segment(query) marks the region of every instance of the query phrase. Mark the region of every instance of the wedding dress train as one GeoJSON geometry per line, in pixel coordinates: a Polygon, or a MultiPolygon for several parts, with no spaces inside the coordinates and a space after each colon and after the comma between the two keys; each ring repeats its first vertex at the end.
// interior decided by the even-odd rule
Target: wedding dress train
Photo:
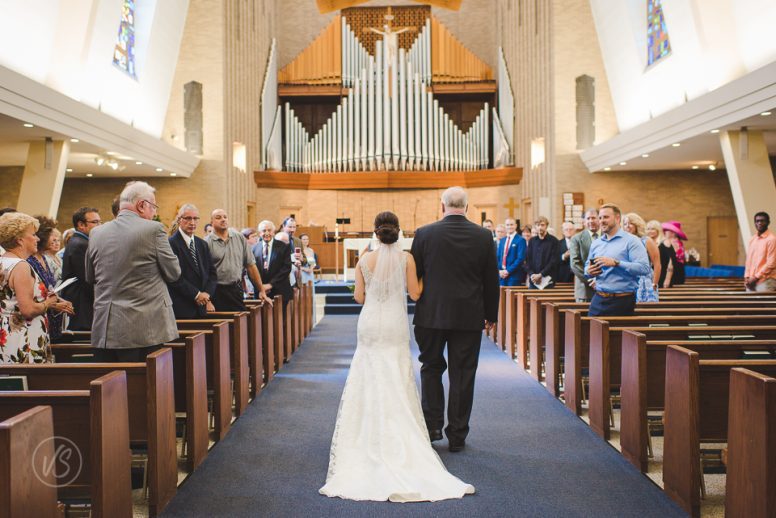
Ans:
{"type": "Polygon", "coordinates": [[[462,497],[475,491],[473,486],[465,483],[449,473],[430,443],[421,407],[411,362],[409,328],[406,304],[406,256],[398,244],[382,245],[373,253],[379,254],[372,273],[363,259],[360,263],[366,286],[366,298],[357,326],[357,345],[341,400],[331,446],[329,466],[326,483],[319,492],[325,496],[356,500],[391,501],[398,502],[435,501],[462,497]]]}

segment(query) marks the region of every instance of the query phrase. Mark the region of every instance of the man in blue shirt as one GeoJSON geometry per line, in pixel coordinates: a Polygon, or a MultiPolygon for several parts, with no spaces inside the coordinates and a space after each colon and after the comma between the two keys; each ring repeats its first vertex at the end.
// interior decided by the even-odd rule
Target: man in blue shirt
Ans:
{"type": "Polygon", "coordinates": [[[591,301],[588,316],[625,316],[634,314],[639,277],[650,273],[649,259],[645,248],[639,238],[625,231],[620,228],[621,212],[615,204],[605,204],[599,210],[599,218],[601,237],[592,243],[585,267],[585,273],[588,278],[594,278],[594,286],[595,292],[591,301]]]}

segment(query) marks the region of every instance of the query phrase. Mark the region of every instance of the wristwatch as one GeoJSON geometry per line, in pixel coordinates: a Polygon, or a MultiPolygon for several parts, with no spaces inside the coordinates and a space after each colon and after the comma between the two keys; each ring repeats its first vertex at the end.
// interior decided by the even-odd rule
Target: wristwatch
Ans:
{"type": "Polygon", "coordinates": [[[614,262],[614,266],[617,267],[620,265],[620,261],[615,259],[614,262]]]}

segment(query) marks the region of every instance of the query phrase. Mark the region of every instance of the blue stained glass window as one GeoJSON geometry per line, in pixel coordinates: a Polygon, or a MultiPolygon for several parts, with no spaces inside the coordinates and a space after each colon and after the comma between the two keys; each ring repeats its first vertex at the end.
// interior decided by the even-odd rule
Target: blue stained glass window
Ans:
{"type": "Polygon", "coordinates": [[[114,48],[113,64],[125,72],[133,78],[137,78],[135,66],[135,4],[135,0],[123,0],[120,24],[116,44],[114,48]]]}
{"type": "Polygon", "coordinates": [[[647,66],[651,65],[671,53],[671,47],[664,14],[662,8],[662,0],[647,0],[647,66]]]}

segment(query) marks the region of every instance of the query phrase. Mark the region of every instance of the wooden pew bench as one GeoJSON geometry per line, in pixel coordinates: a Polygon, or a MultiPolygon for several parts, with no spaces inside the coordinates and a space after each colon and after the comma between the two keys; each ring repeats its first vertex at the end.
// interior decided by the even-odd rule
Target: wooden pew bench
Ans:
{"type": "Polygon", "coordinates": [[[129,434],[126,372],[114,371],[90,382],[89,390],[59,391],[20,391],[0,392],[0,420],[5,420],[38,406],[50,406],[52,410],[54,437],[54,450],[57,461],[56,468],[59,500],[86,499],[90,500],[92,516],[127,518],[132,518],[132,503],[130,473],[131,460],[129,434]]]}
{"type": "MultiPolygon", "coordinates": [[[[732,368],[743,367],[771,377],[776,376],[776,360],[700,360],[697,352],[675,346],[669,346],[666,355],[666,378],[665,395],[663,479],[665,492],[693,517],[700,517],[701,485],[702,481],[701,443],[726,443],[728,436],[729,388],[732,368]]],[[[753,448],[765,453],[765,444],[754,444],[753,448]]]]}
{"type": "Polygon", "coordinates": [[[727,467],[725,505],[726,516],[776,516],[776,495],[773,485],[776,475],[776,394],[776,379],[744,368],[733,368],[730,377],[728,430],[727,467]]]}
{"type": "Polygon", "coordinates": [[[54,470],[46,469],[45,459],[54,459],[54,430],[51,406],[35,406],[0,422],[0,518],[10,518],[20,516],[31,516],[45,518],[53,518],[58,517],[56,482],[54,470]]]}
{"type": "Polygon", "coordinates": [[[647,415],[649,411],[662,411],[664,407],[666,360],[666,352],[669,345],[677,345],[696,352],[701,360],[714,359],[736,360],[743,358],[746,351],[762,351],[768,353],[776,349],[776,340],[655,340],[647,341],[645,335],[635,331],[627,330],[622,332],[622,370],[620,428],[620,442],[623,456],[643,472],[647,472],[648,462],[647,452],[649,440],[647,415]]]}

